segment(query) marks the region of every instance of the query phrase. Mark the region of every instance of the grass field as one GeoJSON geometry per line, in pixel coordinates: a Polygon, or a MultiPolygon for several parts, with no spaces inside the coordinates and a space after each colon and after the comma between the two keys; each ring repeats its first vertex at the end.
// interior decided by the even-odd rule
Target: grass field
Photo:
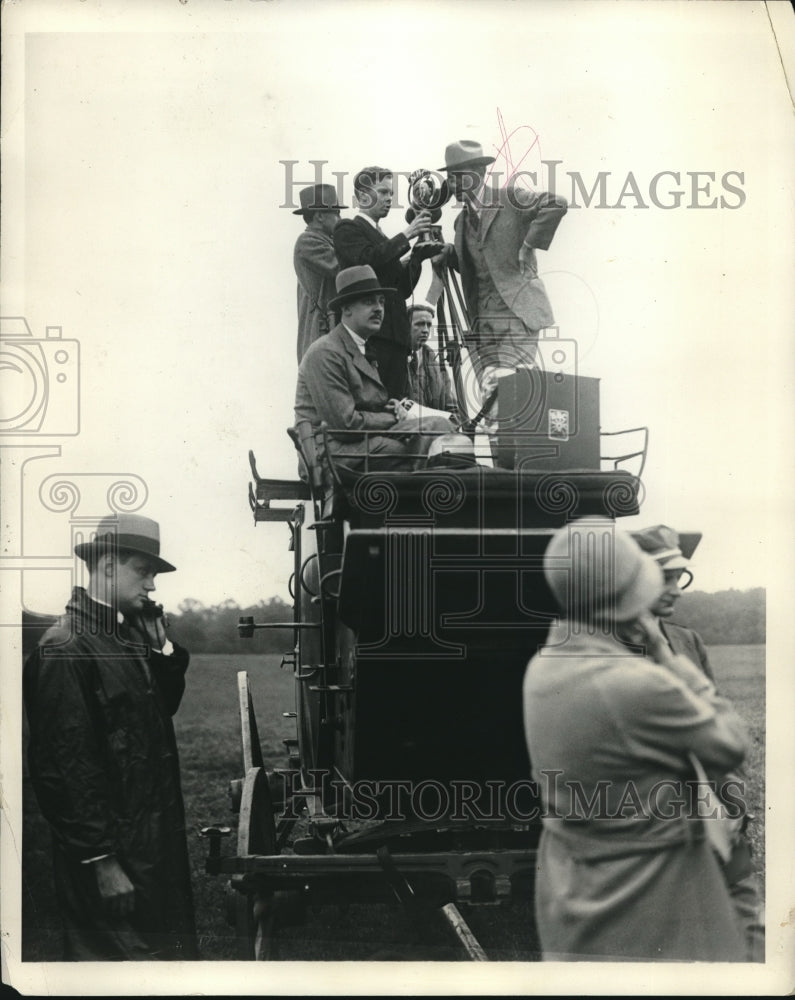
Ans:
{"type": "MultiPolygon", "coordinates": [[[[194,656],[190,667],[188,688],[175,721],[180,751],[201,956],[207,960],[228,960],[236,958],[234,930],[225,919],[224,880],[204,874],[205,844],[196,833],[202,825],[232,823],[227,789],[230,779],[242,776],[236,685],[237,670],[249,671],[263,753],[269,765],[284,766],[286,759],[282,740],[294,736],[294,721],[281,716],[294,708],[292,671],[279,669],[279,657],[221,656],[194,656]]],[[[465,957],[440,918],[428,915],[415,920],[393,906],[347,905],[341,900],[338,905],[309,909],[306,925],[286,928],[280,936],[278,957],[286,960],[396,958],[453,961],[465,957]]],[[[750,828],[757,869],[764,876],[765,657],[764,646],[722,646],[709,649],[720,691],[732,700],[747,722],[754,742],[744,767],[748,808],[757,818],[750,828]]],[[[59,932],[53,898],[48,833],[30,789],[26,787],[23,847],[23,959],[35,961],[57,961],[60,954],[59,932]]],[[[533,936],[532,915],[528,903],[509,906],[461,907],[470,926],[492,959],[529,960],[537,957],[533,936]]],[[[224,852],[233,852],[234,838],[224,843],[224,852]]]]}

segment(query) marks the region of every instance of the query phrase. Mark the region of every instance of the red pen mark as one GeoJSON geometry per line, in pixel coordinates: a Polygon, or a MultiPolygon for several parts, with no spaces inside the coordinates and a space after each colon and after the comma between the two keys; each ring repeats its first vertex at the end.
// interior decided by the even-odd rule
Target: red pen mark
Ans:
{"type": "MultiPolygon", "coordinates": [[[[522,184],[529,190],[535,190],[527,173],[527,166],[522,170],[522,166],[535,149],[538,156],[539,166],[542,162],[540,156],[540,138],[537,132],[529,125],[518,126],[508,133],[500,108],[497,109],[498,127],[500,132],[502,143],[496,150],[496,156],[495,163],[490,167],[488,175],[489,179],[496,168],[499,175],[503,173],[502,167],[497,167],[503,160],[506,177],[504,187],[521,169],[521,175],[517,182],[522,184]],[[518,146],[519,161],[514,160],[514,150],[511,145],[512,141],[518,146]],[[519,139],[515,138],[525,131],[530,135],[524,135],[519,139]]],[[[537,179],[537,172],[531,171],[537,179]]]]}

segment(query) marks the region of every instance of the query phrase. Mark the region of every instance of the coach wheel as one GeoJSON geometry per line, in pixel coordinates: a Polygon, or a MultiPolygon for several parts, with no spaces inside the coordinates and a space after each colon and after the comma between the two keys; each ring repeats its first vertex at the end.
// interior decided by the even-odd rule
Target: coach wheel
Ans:
{"type": "Polygon", "coordinates": [[[262,767],[264,763],[248,676],[247,671],[240,671],[237,675],[237,683],[238,705],[241,730],[241,744],[244,775],[252,768],[262,767]]]}
{"type": "MultiPolygon", "coordinates": [[[[273,893],[269,893],[256,880],[237,875],[232,881],[237,892],[236,909],[236,925],[239,958],[247,960],[266,960],[273,957],[274,922],[275,910],[273,893]]],[[[277,853],[275,820],[267,772],[261,766],[248,769],[244,783],[239,817],[237,846],[238,858],[254,855],[272,855],[277,853]]]]}

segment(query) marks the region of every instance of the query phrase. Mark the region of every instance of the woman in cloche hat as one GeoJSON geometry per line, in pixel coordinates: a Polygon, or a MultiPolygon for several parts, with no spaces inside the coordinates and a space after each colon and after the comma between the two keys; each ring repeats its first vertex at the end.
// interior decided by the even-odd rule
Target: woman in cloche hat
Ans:
{"type": "Polygon", "coordinates": [[[718,820],[702,819],[687,793],[697,760],[713,773],[723,774],[742,760],[748,744],[744,726],[728,702],[717,695],[711,681],[689,660],[671,653],[648,613],[664,588],[661,568],[632,538],[605,518],[574,521],[555,532],[544,555],[544,575],[562,615],[528,668],[523,689],[526,737],[532,768],[544,805],[535,898],[537,925],[546,960],[743,961],[743,948],[730,897],[713,844],[717,844],[718,820]]]}

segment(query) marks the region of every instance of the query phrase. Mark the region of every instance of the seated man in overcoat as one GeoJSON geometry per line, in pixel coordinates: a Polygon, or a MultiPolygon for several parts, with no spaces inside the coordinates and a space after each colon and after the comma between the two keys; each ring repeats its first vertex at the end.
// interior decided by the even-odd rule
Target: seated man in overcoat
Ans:
{"type": "Polygon", "coordinates": [[[376,361],[368,350],[368,339],[380,330],[384,315],[386,296],[394,293],[394,289],[381,287],[373,269],[366,265],[344,269],[336,278],[337,296],[328,304],[340,321],[328,334],[311,345],[299,368],[295,405],[296,424],[307,420],[313,429],[317,453],[323,454],[322,423],[328,424],[330,457],[349,469],[375,471],[413,469],[423,460],[434,434],[449,433],[452,428],[451,420],[439,417],[424,418],[421,423],[407,413],[399,400],[390,397],[380,378],[376,361]]]}

